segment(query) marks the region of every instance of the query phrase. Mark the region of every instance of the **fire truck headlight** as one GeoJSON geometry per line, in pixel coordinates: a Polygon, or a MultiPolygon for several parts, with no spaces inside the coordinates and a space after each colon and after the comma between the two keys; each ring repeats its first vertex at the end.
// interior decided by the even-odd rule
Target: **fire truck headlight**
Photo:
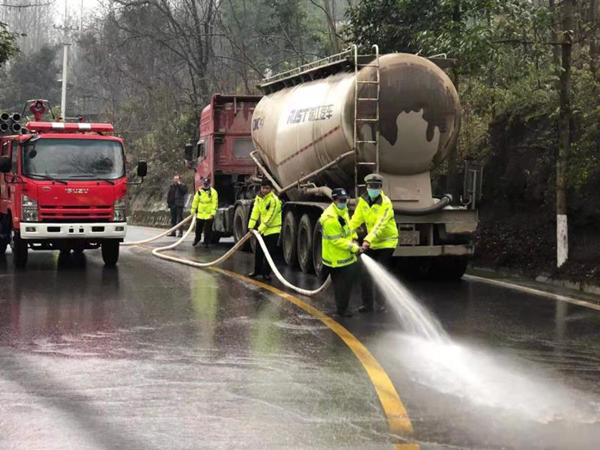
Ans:
{"type": "Polygon", "coordinates": [[[36,222],[39,220],[38,203],[35,199],[32,199],[25,195],[22,195],[21,199],[22,201],[22,212],[21,216],[23,222],[36,222]]]}
{"type": "Polygon", "coordinates": [[[123,198],[121,198],[114,203],[114,210],[113,221],[118,222],[122,222],[126,221],[126,211],[125,202],[123,198]]]}

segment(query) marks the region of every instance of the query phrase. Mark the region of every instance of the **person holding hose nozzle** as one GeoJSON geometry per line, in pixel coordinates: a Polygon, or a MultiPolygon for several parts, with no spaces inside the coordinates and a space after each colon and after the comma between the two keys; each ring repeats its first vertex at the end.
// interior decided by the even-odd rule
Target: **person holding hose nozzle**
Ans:
{"type": "MultiPolygon", "coordinates": [[[[378,174],[371,174],[365,177],[365,181],[368,191],[359,198],[356,209],[350,222],[351,229],[355,232],[365,223],[368,235],[363,240],[362,248],[364,253],[385,267],[389,267],[393,253],[398,243],[398,231],[392,201],[382,192],[384,178],[378,174]]],[[[361,313],[374,311],[374,299],[377,303],[376,311],[385,312],[385,305],[381,293],[376,291],[373,280],[365,268],[363,273],[361,285],[362,291],[362,306],[357,309],[361,313]]]]}
{"type": "Polygon", "coordinates": [[[204,230],[204,242],[203,246],[207,248],[209,244],[212,234],[213,221],[217,211],[218,205],[218,194],[216,190],[210,186],[210,178],[204,178],[202,182],[202,187],[196,193],[193,200],[191,210],[191,215],[196,214],[196,223],[195,238],[192,245],[195,246],[199,243],[202,237],[202,233],[204,230]]]}
{"type": "Polygon", "coordinates": [[[351,228],[347,206],[348,194],[344,188],[337,188],[332,191],[333,203],[324,211],[319,220],[322,226],[322,256],[323,264],[327,266],[332,280],[336,304],[336,314],[341,317],[351,317],[352,313],[348,310],[348,306],[356,272],[357,264],[357,258],[364,250],[353,240],[357,237],[351,228]]]}
{"type": "MultiPolygon", "coordinates": [[[[257,231],[261,234],[270,254],[273,255],[276,249],[282,226],[282,201],[272,192],[273,186],[270,180],[263,178],[259,195],[255,198],[248,226],[249,231],[254,229],[260,220],[260,224],[257,231]]],[[[262,248],[259,243],[256,248],[254,270],[248,276],[255,279],[260,274],[265,281],[271,281],[271,268],[266,259],[262,248]]]]}

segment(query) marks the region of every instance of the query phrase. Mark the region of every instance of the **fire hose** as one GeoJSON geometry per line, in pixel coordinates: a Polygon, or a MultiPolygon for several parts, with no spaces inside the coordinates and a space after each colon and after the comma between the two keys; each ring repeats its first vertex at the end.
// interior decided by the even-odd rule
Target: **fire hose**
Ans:
{"type": "Polygon", "coordinates": [[[196,217],[191,215],[174,227],[148,239],[132,242],[125,242],[120,245],[125,246],[132,246],[146,244],[157,240],[171,233],[173,233],[191,220],[190,226],[184,234],[177,241],[172,244],[152,250],[152,255],[164,260],[199,268],[209,268],[221,264],[242,248],[245,243],[253,236],[256,238],[258,243],[262,248],[267,261],[278,280],[286,287],[304,296],[315,296],[327,289],[331,283],[331,277],[329,276],[321,287],[315,290],[307,290],[296,286],[287,281],[279,271],[276,266],[261,235],[255,230],[251,230],[243,237],[228,251],[223,255],[214,261],[206,263],[202,263],[191,260],[163,254],[161,253],[175,248],[185,241],[195,227],[196,221],[196,217]]]}

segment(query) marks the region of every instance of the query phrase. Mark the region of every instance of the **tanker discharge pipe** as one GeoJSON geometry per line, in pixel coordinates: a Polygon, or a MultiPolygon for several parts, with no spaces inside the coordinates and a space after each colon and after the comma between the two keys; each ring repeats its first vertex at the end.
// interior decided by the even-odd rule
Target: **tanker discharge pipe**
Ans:
{"type": "Polygon", "coordinates": [[[417,209],[413,209],[403,208],[398,206],[394,206],[394,212],[398,214],[409,216],[423,216],[435,213],[440,211],[450,204],[452,200],[452,196],[449,194],[444,194],[441,200],[437,203],[429,207],[417,209]]]}

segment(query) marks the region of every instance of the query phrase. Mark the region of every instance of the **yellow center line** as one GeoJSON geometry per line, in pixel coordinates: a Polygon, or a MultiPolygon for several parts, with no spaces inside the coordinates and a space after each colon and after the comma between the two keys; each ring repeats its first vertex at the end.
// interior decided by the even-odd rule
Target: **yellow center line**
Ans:
{"type": "MultiPolygon", "coordinates": [[[[398,436],[407,436],[413,433],[413,427],[407,412],[391,380],[381,365],[369,351],[353,334],[340,324],[316,308],[296,297],[275,287],[230,271],[215,267],[211,267],[208,269],[256,286],[271,292],[292,303],[322,322],[338,336],[351,350],[365,369],[375,389],[385,413],[390,431],[398,436]]],[[[420,445],[403,443],[394,445],[396,450],[418,450],[420,445]]]]}

